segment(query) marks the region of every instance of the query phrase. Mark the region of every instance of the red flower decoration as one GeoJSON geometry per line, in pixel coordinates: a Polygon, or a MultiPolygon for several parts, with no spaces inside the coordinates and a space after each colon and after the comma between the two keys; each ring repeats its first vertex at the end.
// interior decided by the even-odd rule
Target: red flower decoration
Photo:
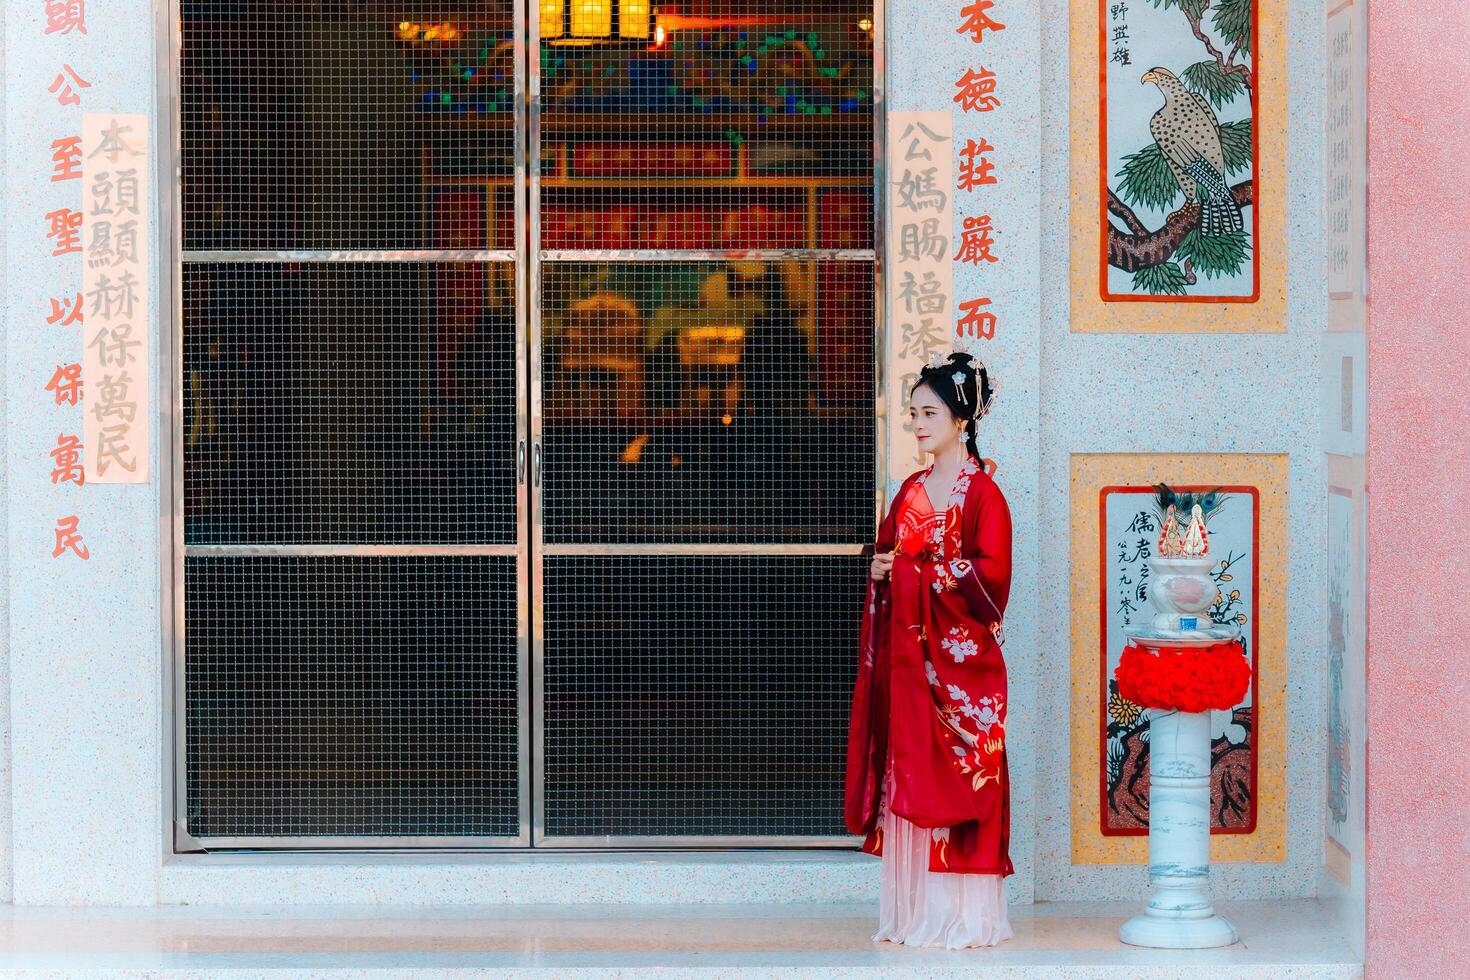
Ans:
{"type": "Polygon", "coordinates": [[[1204,647],[1171,647],[1149,648],[1132,643],[1123,650],[1115,675],[1120,696],[1143,707],[1188,712],[1231,709],[1240,703],[1250,686],[1252,673],[1241,642],[1227,642],[1204,647]]]}

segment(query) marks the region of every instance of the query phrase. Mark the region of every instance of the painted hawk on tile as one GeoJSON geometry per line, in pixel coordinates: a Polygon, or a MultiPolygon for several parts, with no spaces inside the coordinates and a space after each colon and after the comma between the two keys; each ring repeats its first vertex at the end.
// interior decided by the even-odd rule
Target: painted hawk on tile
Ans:
{"type": "Polygon", "coordinates": [[[1206,237],[1219,237],[1243,228],[1241,212],[1228,185],[1218,119],[1204,97],[1189,90],[1172,71],[1156,66],[1142,75],[1140,83],[1154,82],[1164,95],[1165,103],[1150,119],[1149,129],[1186,199],[1198,201],[1201,207],[1199,233],[1206,237]]]}

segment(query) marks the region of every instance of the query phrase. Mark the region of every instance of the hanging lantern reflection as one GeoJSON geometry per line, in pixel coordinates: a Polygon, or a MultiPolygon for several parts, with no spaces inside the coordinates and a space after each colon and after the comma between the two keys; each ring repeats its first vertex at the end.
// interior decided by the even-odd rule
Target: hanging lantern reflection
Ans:
{"type": "Polygon", "coordinates": [[[539,0],[540,37],[544,40],[565,44],[583,44],[601,41],[624,41],[645,43],[649,40],[653,19],[651,0],[539,0]]]}
{"type": "Polygon", "coordinates": [[[397,35],[400,40],[415,44],[426,42],[458,42],[462,35],[459,26],[453,23],[423,23],[404,21],[397,24],[397,35]]]}

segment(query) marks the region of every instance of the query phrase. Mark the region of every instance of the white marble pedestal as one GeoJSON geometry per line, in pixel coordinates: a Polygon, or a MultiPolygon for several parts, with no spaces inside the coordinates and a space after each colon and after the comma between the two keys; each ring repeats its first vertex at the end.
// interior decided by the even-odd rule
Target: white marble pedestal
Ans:
{"type": "Polygon", "coordinates": [[[1149,873],[1155,892],[1145,910],[1127,921],[1120,929],[1120,940],[1130,945],[1161,948],[1190,949],[1226,946],[1238,941],[1234,926],[1213,911],[1208,891],[1210,827],[1210,714],[1155,711],[1150,721],[1149,873]]]}

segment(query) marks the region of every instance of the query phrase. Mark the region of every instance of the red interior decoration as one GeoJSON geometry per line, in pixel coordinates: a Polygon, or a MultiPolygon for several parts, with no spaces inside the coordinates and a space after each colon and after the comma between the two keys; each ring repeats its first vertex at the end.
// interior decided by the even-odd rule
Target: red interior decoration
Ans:
{"type": "Polygon", "coordinates": [[[1251,668],[1245,657],[1243,645],[1237,641],[1202,647],[1172,647],[1148,648],[1132,643],[1123,650],[1115,675],[1120,696],[1142,707],[1189,712],[1232,709],[1245,697],[1251,683],[1251,668]]]}

